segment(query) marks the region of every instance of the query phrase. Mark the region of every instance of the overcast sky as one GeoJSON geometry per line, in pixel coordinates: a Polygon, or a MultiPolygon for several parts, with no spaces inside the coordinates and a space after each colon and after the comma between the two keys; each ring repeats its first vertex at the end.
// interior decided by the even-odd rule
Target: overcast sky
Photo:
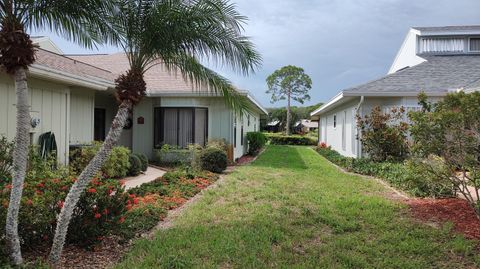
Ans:
{"type": "MultiPolygon", "coordinates": [[[[234,0],[240,12],[250,18],[246,29],[246,35],[250,36],[263,56],[263,65],[255,74],[248,77],[239,76],[228,70],[216,69],[231,80],[239,87],[251,91],[260,102],[266,107],[283,105],[282,103],[270,104],[270,97],[266,93],[266,77],[280,67],[287,65],[303,67],[313,80],[310,104],[327,101],[342,89],[371,80],[386,74],[410,26],[468,25],[480,24],[480,0],[234,0]]],[[[87,51],[49,33],[33,33],[37,35],[49,35],[65,53],[107,53],[119,51],[115,48],[101,48],[97,51],[87,51]]]]}

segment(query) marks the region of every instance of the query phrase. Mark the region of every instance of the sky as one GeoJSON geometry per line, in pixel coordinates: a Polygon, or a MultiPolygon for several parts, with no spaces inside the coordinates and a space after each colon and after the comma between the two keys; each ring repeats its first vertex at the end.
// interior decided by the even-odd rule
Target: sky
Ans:
{"type": "MultiPolygon", "coordinates": [[[[282,102],[271,104],[269,95],[265,93],[267,86],[265,80],[267,76],[283,66],[294,65],[304,68],[306,73],[312,78],[313,86],[310,92],[311,98],[307,105],[326,102],[343,89],[370,81],[386,74],[410,27],[417,26],[480,25],[480,0],[232,0],[237,6],[238,11],[249,18],[245,30],[245,35],[249,36],[263,57],[263,64],[254,74],[245,77],[223,67],[210,66],[215,70],[232,81],[237,87],[249,90],[264,107],[283,106],[282,102]]],[[[92,53],[110,53],[120,51],[114,47],[102,47],[94,51],[84,49],[49,32],[36,32],[31,35],[48,35],[67,54],[92,53]]]]}

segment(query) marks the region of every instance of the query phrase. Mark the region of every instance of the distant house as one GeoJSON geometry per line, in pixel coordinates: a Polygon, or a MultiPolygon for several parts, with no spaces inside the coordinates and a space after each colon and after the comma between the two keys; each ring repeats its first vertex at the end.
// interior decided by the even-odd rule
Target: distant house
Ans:
{"type": "MultiPolygon", "coordinates": [[[[104,140],[117,109],[117,103],[114,97],[115,79],[129,67],[126,55],[122,53],[103,55],[66,55],[47,37],[37,37],[33,39],[40,47],[36,53],[36,62],[29,68],[28,76],[31,111],[31,116],[35,123],[30,132],[31,142],[36,144],[40,135],[47,132],[53,132],[56,138],[59,162],[68,163],[69,150],[73,146],[87,144],[94,140],[104,140]]],[[[162,65],[154,65],[145,75],[147,86],[147,96],[133,111],[129,124],[123,132],[119,144],[129,147],[133,152],[143,153],[152,158],[154,149],[166,144],[182,147],[192,143],[205,145],[209,139],[225,139],[231,148],[231,158],[235,159],[245,154],[247,149],[246,132],[260,130],[260,117],[266,117],[267,112],[248,91],[238,90],[239,94],[245,96],[252,108],[240,117],[227,106],[221,96],[209,92],[203,88],[199,88],[184,80],[181,75],[168,72],[162,65]]],[[[0,134],[12,140],[15,134],[15,92],[12,78],[2,73],[0,79],[0,134]]]]}
{"type": "Polygon", "coordinates": [[[480,26],[448,26],[446,27],[415,27],[410,29],[387,75],[367,83],[343,90],[328,102],[311,113],[311,119],[319,122],[319,142],[324,142],[345,156],[358,157],[363,156],[359,135],[356,125],[355,114],[364,115],[369,114],[374,106],[380,106],[384,109],[401,106],[405,107],[407,111],[419,109],[417,95],[422,91],[426,93],[433,102],[440,100],[450,92],[462,90],[466,92],[480,90],[480,26]]]}
{"type": "Polygon", "coordinates": [[[281,122],[278,120],[273,120],[275,121],[268,122],[265,127],[265,131],[270,132],[280,132],[281,130],[281,122]]]}
{"type": "Polygon", "coordinates": [[[297,133],[302,133],[302,134],[317,130],[318,128],[318,122],[307,119],[303,119],[295,123],[294,128],[294,132],[297,133]]]}

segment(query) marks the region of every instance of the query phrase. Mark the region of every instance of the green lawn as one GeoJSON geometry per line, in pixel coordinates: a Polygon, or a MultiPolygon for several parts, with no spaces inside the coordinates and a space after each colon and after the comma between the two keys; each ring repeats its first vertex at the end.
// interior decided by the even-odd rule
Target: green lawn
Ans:
{"type": "Polygon", "coordinates": [[[170,230],[159,232],[154,240],[138,240],[117,268],[314,268],[475,268],[475,261],[479,262],[480,258],[476,256],[474,243],[450,234],[448,226],[438,229],[418,223],[409,217],[407,207],[386,198],[388,191],[375,181],[342,173],[309,147],[271,146],[253,164],[239,168],[229,176],[221,187],[208,191],[204,197],[180,216],[170,230]]]}

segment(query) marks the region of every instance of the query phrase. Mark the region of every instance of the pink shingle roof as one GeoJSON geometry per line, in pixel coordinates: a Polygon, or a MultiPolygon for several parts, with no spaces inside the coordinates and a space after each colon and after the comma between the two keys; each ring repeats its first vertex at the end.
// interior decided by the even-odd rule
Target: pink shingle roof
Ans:
{"type": "MultiPolygon", "coordinates": [[[[145,80],[147,84],[147,91],[149,94],[162,93],[188,93],[197,92],[198,88],[193,86],[191,82],[185,81],[180,72],[169,72],[164,65],[160,64],[151,67],[145,74],[145,80]]],[[[128,59],[124,53],[117,53],[113,54],[81,55],[70,55],[69,57],[110,71],[117,76],[126,72],[129,67],[128,59]]]]}
{"type": "Polygon", "coordinates": [[[67,57],[42,49],[37,49],[36,54],[36,60],[35,64],[47,67],[53,69],[68,73],[83,77],[100,79],[105,80],[111,82],[115,79],[115,74],[107,70],[67,57]]]}

